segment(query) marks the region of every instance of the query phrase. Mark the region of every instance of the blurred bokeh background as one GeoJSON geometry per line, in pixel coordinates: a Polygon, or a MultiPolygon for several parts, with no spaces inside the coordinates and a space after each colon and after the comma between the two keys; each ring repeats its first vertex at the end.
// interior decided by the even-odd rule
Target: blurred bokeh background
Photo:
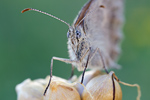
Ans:
{"type": "MultiPolygon", "coordinates": [[[[19,83],[28,78],[34,79],[41,78],[45,78],[49,73],[50,67],[49,67],[52,56],[56,56],[61,57],[68,58],[67,45],[67,38],[66,33],[68,29],[67,25],[56,20],[52,18],[36,12],[27,12],[23,14],[21,12],[22,9],[30,7],[36,8],[50,13],[68,22],[68,23],[72,23],[76,15],[83,5],[88,0],[25,0],[1,0],[0,3],[0,100],[16,100],[17,98],[15,90],[15,86],[19,83]]],[[[114,70],[117,76],[123,81],[129,83],[137,83],[141,86],[142,96],[141,100],[150,100],[150,94],[149,96],[150,86],[150,25],[150,0],[125,0],[125,17],[126,21],[123,29],[125,38],[122,44],[122,54],[118,63],[123,66],[121,70],[114,70]]],[[[53,74],[67,79],[70,75],[71,66],[59,61],[54,61],[53,74]]],[[[123,100],[135,100],[137,95],[137,90],[138,89],[121,85],[123,92],[123,100]]],[[[75,73],[79,75],[80,74],[76,69],[75,73]]]]}

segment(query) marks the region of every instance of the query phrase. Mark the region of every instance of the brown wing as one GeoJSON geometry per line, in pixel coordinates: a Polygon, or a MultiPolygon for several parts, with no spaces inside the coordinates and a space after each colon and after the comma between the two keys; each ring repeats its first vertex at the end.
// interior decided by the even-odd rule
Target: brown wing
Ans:
{"type": "MultiPolygon", "coordinates": [[[[82,19],[83,19],[87,12],[92,2],[93,1],[95,0],[91,0],[87,2],[82,8],[78,15],[74,24],[75,28],[79,23],[82,19]]],[[[82,25],[83,25],[83,21],[79,24],[82,25]]]]}
{"type": "Polygon", "coordinates": [[[90,0],[82,9],[79,13],[79,15],[76,20],[74,24],[75,28],[78,25],[81,20],[85,17],[85,18],[80,24],[80,25],[87,35],[87,36],[91,42],[91,45],[93,49],[96,48],[100,48],[102,51],[106,62],[108,67],[115,65],[115,63],[114,62],[120,53],[120,48],[119,44],[122,37],[122,31],[123,13],[123,0],[90,0]],[[88,12],[88,16],[87,14],[88,12]],[[101,6],[102,5],[104,6],[101,6]]]}

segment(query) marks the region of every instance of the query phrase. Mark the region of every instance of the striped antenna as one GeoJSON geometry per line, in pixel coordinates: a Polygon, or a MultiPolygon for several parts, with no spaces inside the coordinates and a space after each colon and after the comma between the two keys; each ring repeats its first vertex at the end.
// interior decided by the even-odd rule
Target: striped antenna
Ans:
{"type": "Polygon", "coordinates": [[[27,8],[21,11],[21,13],[23,13],[27,11],[31,10],[42,13],[49,16],[54,18],[66,24],[67,26],[68,24],[69,29],[71,27],[68,23],[63,20],[62,20],[59,18],[55,16],[50,14],[36,9],[31,8],[27,8]]]}

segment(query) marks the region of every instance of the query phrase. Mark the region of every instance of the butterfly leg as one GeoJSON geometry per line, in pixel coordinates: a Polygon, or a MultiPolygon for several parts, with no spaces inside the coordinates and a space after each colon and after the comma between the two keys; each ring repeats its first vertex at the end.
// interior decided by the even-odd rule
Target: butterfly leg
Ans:
{"type": "Polygon", "coordinates": [[[82,74],[81,85],[83,83],[85,71],[86,71],[89,60],[90,56],[90,55],[89,53],[87,60],[84,70],[82,74]]]}
{"type": "MultiPolygon", "coordinates": [[[[52,77],[53,61],[54,60],[56,60],[61,61],[67,63],[77,63],[82,62],[83,59],[87,54],[89,52],[89,48],[84,55],[83,58],[80,59],[79,61],[75,61],[70,59],[61,58],[57,57],[52,57],[51,61],[50,72],[50,77],[49,82],[44,92],[44,96],[46,94],[47,90],[50,85],[52,77]]],[[[83,83],[84,78],[84,74],[86,70],[88,63],[90,55],[89,53],[86,65],[82,75],[82,79],[81,83],[83,83]]],[[[73,73],[74,67],[72,70],[72,73],[73,73]]],[[[73,75],[73,74],[72,74],[72,75],[73,75]]]]}
{"type": "Polygon", "coordinates": [[[48,88],[50,85],[52,77],[52,73],[53,65],[53,60],[57,60],[68,63],[78,62],[76,61],[75,61],[68,59],[56,57],[52,57],[51,61],[50,72],[50,77],[49,82],[44,92],[44,97],[46,93],[48,88]]]}
{"type": "MultiPolygon", "coordinates": [[[[94,52],[93,51],[92,55],[90,50],[89,53],[85,67],[83,72],[82,75],[81,83],[83,83],[84,77],[85,72],[87,68],[88,62],[90,62],[97,52],[98,52],[101,58],[102,64],[104,69],[107,74],[109,73],[106,68],[105,65],[103,57],[101,52],[99,48],[96,48],[94,52]]],[[[86,52],[86,54],[87,54],[87,53],[86,52]]]]}
{"type": "Polygon", "coordinates": [[[73,77],[74,73],[74,66],[72,64],[71,76],[70,75],[69,80],[73,77]]]}
{"type": "Polygon", "coordinates": [[[91,52],[91,47],[89,47],[89,48],[80,60],[81,62],[83,59],[87,54],[89,52],[86,64],[84,70],[82,74],[81,85],[83,83],[85,71],[86,71],[88,63],[90,58],[91,52]]]}
{"type": "Polygon", "coordinates": [[[109,73],[107,69],[106,68],[104,60],[101,52],[99,48],[98,47],[98,51],[102,61],[103,67],[106,73],[108,74],[109,73]]]}
{"type": "Polygon", "coordinates": [[[99,53],[103,67],[103,68],[108,75],[109,72],[107,70],[104,62],[105,62],[103,58],[101,50],[98,48],[96,48],[94,52],[90,58],[90,62],[91,61],[93,57],[94,57],[97,52],[99,53]]]}

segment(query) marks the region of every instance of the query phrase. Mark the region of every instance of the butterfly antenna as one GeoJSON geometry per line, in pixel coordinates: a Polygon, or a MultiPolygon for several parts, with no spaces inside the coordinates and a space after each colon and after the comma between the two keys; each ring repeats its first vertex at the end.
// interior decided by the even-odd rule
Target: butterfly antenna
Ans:
{"type": "Polygon", "coordinates": [[[27,8],[21,11],[21,13],[23,13],[27,11],[31,10],[42,13],[49,16],[54,18],[66,24],[67,26],[68,24],[69,29],[71,27],[68,23],[63,20],[62,20],[59,18],[53,15],[39,10],[31,8],[27,8]]]}

